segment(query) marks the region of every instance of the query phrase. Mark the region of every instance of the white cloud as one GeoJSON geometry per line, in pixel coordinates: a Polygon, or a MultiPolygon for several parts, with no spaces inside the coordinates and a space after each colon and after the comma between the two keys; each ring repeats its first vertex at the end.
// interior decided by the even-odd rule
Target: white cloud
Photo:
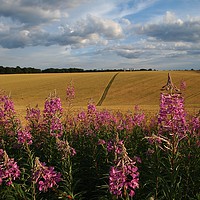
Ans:
{"type": "Polygon", "coordinates": [[[172,22],[172,24],[177,21],[177,19],[174,13],[173,13],[169,11],[167,11],[163,18],[163,22],[169,24],[171,24],[172,22]]]}
{"type": "Polygon", "coordinates": [[[141,51],[136,50],[138,51],[135,50],[126,50],[122,49],[124,50],[118,50],[117,53],[119,55],[126,58],[131,59],[135,59],[140,57],[141,55],[142,57],[143,52],[141,51]]]}
{"type": "MultiPolygon", "coordinates": [[[[123,31],[119,23],[115,22],[112,20],[99,18],[94,16],[88,15],[87,18],[80,20],[73,24],[64,26],[60,26],[59,29],[60,33],[50,33],[45,31],[38,27],[28,28],[24,29],[20,27],[19,29],[14,29],[7,34],[2,34],[5,32],[0,30],[0,35],[4,35],[0,39],[0,45],[6,48],[15,48],[29,46],[34,46],[41,45],[48,46],[57,44],[62,46],[65,45],[74,45],[75,48],[95,44],[99,44],[104,45],[108,43],[108,40],[114,40],[122,38],[123,34],[123,31]]],[[[9,28],[6,29],[9,30],[9,28]]]]}
{"type": "Polygon", "coordinates": [[[0,22],[0,35],[3,35],[9,33],[10,27],[6,24],[0,22]]]}
{"type": "Polygon", "coordinates": [[[137,33],[140,34],[147,35],[148,37],[152,37],[157,39],[160,40],[168,42],[172,41],[175,42],[195,42],[200,43],[200,19],[189,19],[184,21],[180,19],[177,18],[176,15],[168,11],[161,22],[154,24],[149,23],[145,25],[138,28],[137,33]]]}
{"type": "Polygon", "coordinates": [[[13,20],[14,23],[18,22],[25,26],[29,26],[29,27],[42,24],[44,23],[48,23],[55,20],[58,20],[61,16],[60,10],[56,9],[51,9],[53,10],[47,9],[45,9],[41,6],[34,6],[26,5],[22,4],[22,2],[18,0],[19,1],[3,1],[1,0],[0,3],[1,3],[0,10],[0,16],[6,17],[13,20]]]}
{"type": "Polygon", "coordinates": [[[79,25],[79,27],[76,27],[78,33],[78,31],[79,31],[84,34],[91,33],[97,33],[102,36],[104,36],[109,39],[120,38],[121,38],[123,34],[122,32],[123,32],[121,27],[120,24],[117,23],[112,20],[104,19],[99,18],[94,16],[88,15],[86,19],[85,20],[81,20],[77,25],[79,25]]]}

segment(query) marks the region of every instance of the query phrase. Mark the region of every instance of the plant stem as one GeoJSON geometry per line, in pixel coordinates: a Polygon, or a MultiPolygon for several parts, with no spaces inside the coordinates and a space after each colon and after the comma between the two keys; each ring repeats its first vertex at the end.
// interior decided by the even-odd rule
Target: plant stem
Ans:
{"type": "MultiPolygon", "coordinates": [[[[28,154],[28,160],[29,164],[31,167],[31,169],[34,169],[34,161],[33,156],[30,149],[28,144],[27,143],[26,141],[25,146],[26,150],[28,154]]],[[[33,200],[36,200],[36,192],[35,185],[35,181],[32,180],[31,186],[32,190],[32,194],[33,200]]]]}

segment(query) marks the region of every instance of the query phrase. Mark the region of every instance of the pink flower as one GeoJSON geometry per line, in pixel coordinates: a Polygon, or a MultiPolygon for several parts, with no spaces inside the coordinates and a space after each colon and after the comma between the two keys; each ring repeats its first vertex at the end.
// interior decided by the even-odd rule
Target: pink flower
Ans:
{"type": "Polygon", "coordinates": [[[9,158],[6,152],[1,149],[0,150],[0,186],[3,182],[3,181],[9,186],[11,185],[13,180],[14,180],[20,176],[20,172],[19,168],[17,164],[18,163],[14,161],[14,158],[9,158]]]}
{"type": "Polygon", "coordinates": [[[56,141],[58,149],[62,154],[63,158],[67,158],[69,156],[74,156],[76,153],[75,149],[70,146],[68,142],[69,141],[63,141],[58,138],[57,139],[56,141]]]}
{"type": "Polygon", "coordinates": [[[39,124],[41,117],[40,109],[37,107],[35,108],[27,108],[27,111],[25,119],[28,121],[30,127],[35,129],[39,128],[39,124]]]}
{"type": "Polygon", "coordinates": [[[33,179],[36,183],[38,185],[39,191],[47,192],[49,188],[51,188],[57,185],[57,183],[61,181],[61,174],[54,171],[54,167],[48,167],[44,164],[46,163],[41,163],[39,160],[39,158],[36,158],[35,162],[35,166],[33,175],[33,179]]]}
{"type": "Polygon", "coordinates": [[[30,145],[31,143],[32,145],[32,134],[31,136],[30,132],[27,127],[23,130],[20,130],[17,132],[18,136],[18,143],[21,144],[25,144],[26,143],[30,145]]]}
{"type": "Polygon", "coordinates": [[[184,101],[183,97],[179,94],[161,94],[160,104],[160,108],[158,120],[159,132],[161,134],[164,132],[173,132],[178,133],[179,136],[181,136],[185,133],[187,129],[186,120],[185,118],[186,114],[184,108],[184,101]]]}
{"type": "Polygon", "coordinates": [[[180,85],[180,89],[183,90],[187,89],[186,88],[186,82],[183,80],[182,80],[180,85]]]}
{"type": "Polygon", "coordinates": [[[50,134],[51,136],[60,137],[63,135],[63,126],[61,121],[60,118],[56,117],[52,117],[50,127],[50,134]]]}
{"type": "Polygon", "coordinates": [[[134,125],[141,126],[142,126],[142,125],[144,122],[145,118],[145,114],[140,110],[138,105],[135,106],[135,111],[134,115],[133,120],[134,125]]]}
{"type": "Polygon", "coordinates": [[[132,197],[135,195],[135,189],[138,188],[139,188],[139,177],[138,179],[139,174],[138,169],[135,165],[135,162],[131,162],[123,165],[121,164],[113,167],[112,166],[110,170],[109,181],[109,186],[110,192],[118,197],[122,197],[124,195],[123,192],[127,192],[128,195],[132,197]]]}
{"type": "Polygon", "coordinates": [[[114,146],[112,141],[108,141],[107,146],[107,151],[109,152],[113,151],[114,147],[114,146]]]}
{"type": "Polygon", "coordinates": [[[90,113],[91,114],[96,112],[96,107],[93,103],[89,103],[88,106],[88,113],[90,113]]]}
{"type": "Polygon", "coordinates": [[[14,104],[12,100],[11,101],[10,97],[5,95],[6,96],[0,96],[0,103],[2,103],[2,108],[1,108],[4,112],[14,114],[15,112],[14,108],[14,104]]]}
{"type": "Polygon", "coordinates": [[[73,85],[71,84],[67,87],[66,92],[66,96],[68,101],[70,101],[74,99],[75,97],[75,90],[73,85]]]}
{"type": "Polygon", "coordinates": [[[20,124],[20,120],[16,118],[15,114],[16,114],[15,110],[14,109],[14,104],[10,97],[5,95],[6,96],[1,96],[0,94],[0,126],[2,126],[5,133],[9,135],[13,135],[15,134],[16,126],[17,128],[20,124]]]}
{"type": "Polygon", "coordinates": [[[55,137],[61,137],[63,133],[63,125],[61,120],[62,114],[63,108],[62,110],[61,102],[60,98],[56,97],[49,97],[45,102],[45,107],[43,113],[43,120],[42,127],[45,132],[49,132],[50,134],[51,135],[55,137]]]}
{"type": "MultiPolygon", "coordinates": [[[[126,198],[128,196],[133,197],[135,194],[135,189],[139,188],[139,174],[138,169],[135,164],[136,164],[136,162],[129,158],[124,145],[123,143],[124,142],[119,140],[118,135],[116,138],[115,152],[115,156],[117,157],[115,161],[115,166],[112,166],[110,170],[109,177],[109,187],[110,193],[116,196],[117,198],[120,197],[126,198]],[[116,152],[116,149],[120,149],[120,151],[116,152]]],[[[141,162],[141,161],[138,157],[138,161],[141,162]]]]}
{"type": "Polygon", "coordinates": [[[49,117],[57,113],[60,114],[61,114],[63,110],[62,107],[60,98],[56,97],[48,97],[50,98],[46,99],[45,103],[44,110],[43,112],[45,117],[49,117]]]}
{"type": "Polygon", "coordinates": [[[105,140],[101,139],[98,140],[98,145],[104,145],[106,143],[105,140]]]}

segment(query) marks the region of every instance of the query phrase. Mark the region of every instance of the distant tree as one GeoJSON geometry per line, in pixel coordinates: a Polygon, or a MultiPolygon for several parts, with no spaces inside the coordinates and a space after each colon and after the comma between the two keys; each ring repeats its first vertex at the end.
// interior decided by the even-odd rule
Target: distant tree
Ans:
{"type": "Polygon", "coordinates": [[[5,74],[5,68],[2,66],[0,66],[0,74],[5,74]]]}
{"type": "Polygon", "coordinates": [[[23,71],[18,65],[15,70],[15,74],[16,73],[18,74],[23,73],[23,71]]]}

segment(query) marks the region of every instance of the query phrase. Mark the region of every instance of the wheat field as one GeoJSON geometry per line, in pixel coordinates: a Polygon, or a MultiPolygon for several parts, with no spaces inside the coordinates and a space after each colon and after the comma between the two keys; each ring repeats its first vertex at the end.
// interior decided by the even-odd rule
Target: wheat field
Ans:
{"type": "MultiPolygon", "coordinates": [[[[70,83],[74,84],[76,96],[72,106],[77,109],[85,108],[90,100],[96,104],[98,103],[110,81],[117,72],[94,72],[90,73],[77,73],[45,74],[20,74],[0,75],[0,90],[5,92],[6,94],[10,94],[14,102],[16,111],[24,115],[27,105],[33,107],[37,104],[42,110],[45,99],[49,96],[49,94],[55,91],[62,101],[63,107],[67,107],[66,96],[66,89],[68,84],[70,83]]],[[[169,71],[134,71],[132,72],[119,72],[107,90],[105,98],[99,108],[103,108],[126,111],[132,109],[135,105],[139,105],[144,110],[148,112],[157,112],[159,107],[159,96],[161,87],[166,84],[169,71]]],[[[179,88],[181,80],[186,82],[186,89],[183,94],[185,98],[185,108],[191,112],[198,112],[200,108],[200,71],[170,71],[171,76],[174,84],[179,88]]]]}

